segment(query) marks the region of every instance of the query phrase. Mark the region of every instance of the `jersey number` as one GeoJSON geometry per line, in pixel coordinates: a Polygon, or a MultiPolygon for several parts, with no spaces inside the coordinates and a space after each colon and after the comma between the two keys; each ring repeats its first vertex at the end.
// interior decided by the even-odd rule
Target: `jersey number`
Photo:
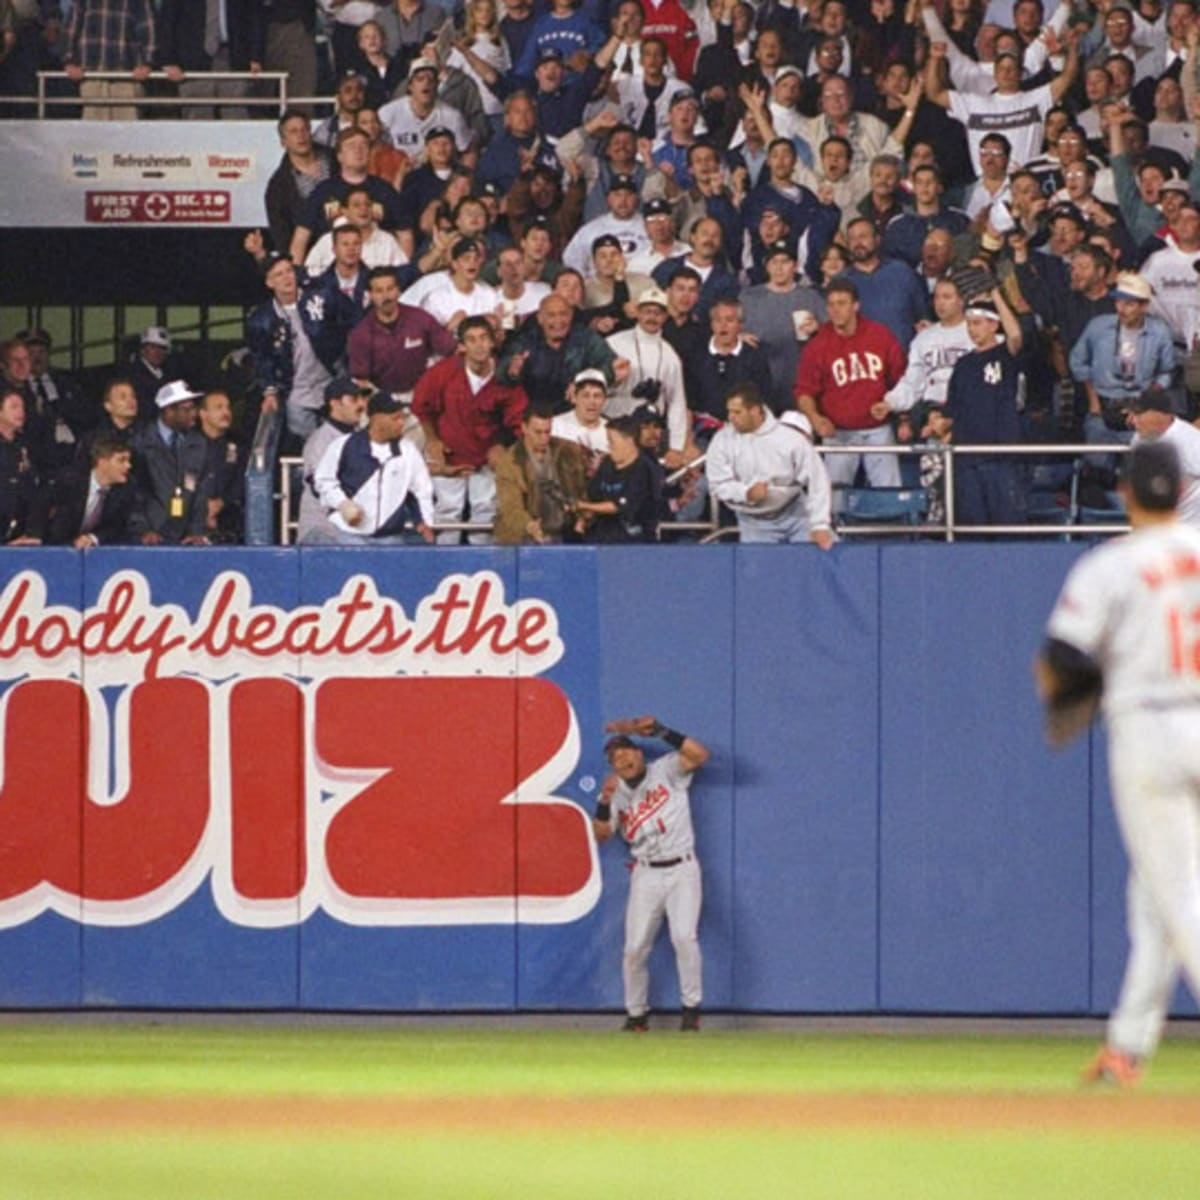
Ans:
{"type": "Polygon", "coordinates": [[[1194,608],[1186,615],[1177,608],[1172,606],[1167,613],[1171,670],[1175,675],[1200,675],[1200,608],[1194,608]]]}

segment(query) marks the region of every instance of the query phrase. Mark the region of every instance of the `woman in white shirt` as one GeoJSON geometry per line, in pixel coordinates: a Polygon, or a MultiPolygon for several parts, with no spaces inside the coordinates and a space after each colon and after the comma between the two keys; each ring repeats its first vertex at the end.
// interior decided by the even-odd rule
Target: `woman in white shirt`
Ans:
{"type": "Polygon", "coordinates": [[[497,131],[503,126],[503,103],[489,85],[488,79],[507,74],[512,64],[507,44],[500,33],[495,0],[470,0],[466,8],[464,34],[449,56],[448,65],[462,70],[474,80],[478,88],[483,110],[497,131]]]}

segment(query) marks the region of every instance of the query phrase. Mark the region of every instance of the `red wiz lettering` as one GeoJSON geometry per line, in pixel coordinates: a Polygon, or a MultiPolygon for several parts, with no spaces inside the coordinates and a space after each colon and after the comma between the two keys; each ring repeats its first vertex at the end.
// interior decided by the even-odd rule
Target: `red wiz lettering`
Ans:
{"type": "Polygon", "coordinates": [[[648,790],[642,799],[635,807],[620,812],[620,821],[625,839],[632,842],[638,830],[666,804],[670,797],[670,791],[665,785],[660,784],[648,790]]]}
{"type": "Polygon", "coordinates": [[[0,676],[20,679],[0,699],[4,746],[0,810],[0,927],[19,925],[48,910],[88,924],[139,925],[174,909],[210,875],[216,906],[233,923],[261,927],[296,924],[319,909],[344,922],[372,925],[563,922],[587,913],[599,897],[599,871],[587,818],[577,806],[552,794],[578,761],[579,736],[571,705],[556,684],[529,676],[552,665],[563,653],[554,610],[538,600],[505,606],[502,582],[491,572],[447,577],[411,618],[362,575],[318,608],[279,609],[253,605],[247,579],[230,571],[214,579],[195,620],[174,606],[154,606],[142,575],[125,571],[107,581],[95,607],[85,613],[46,605],[42,576],[24,571],[0,594],[0,676]],[[111,714],[99,686],[124,685],[111,714]],[[116,777],[107,778],[111,738],[116,777]]]}

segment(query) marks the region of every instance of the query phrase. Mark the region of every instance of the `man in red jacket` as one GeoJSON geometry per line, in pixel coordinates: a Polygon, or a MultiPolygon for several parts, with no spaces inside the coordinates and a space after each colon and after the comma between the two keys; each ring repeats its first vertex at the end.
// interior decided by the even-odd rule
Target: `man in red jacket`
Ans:
{"type": "Polygon", "coordinates": [[[699,48],[699,40],[696,25],[679,0],[642,0],[645,19],[641,34],[642,39],[653,37],[661,39],[665,45],[677,78],[685,82],[691,81],[699,48]]]}
{"type": "MultiPolygon", "coordinates": [[[[890,445],[895,442],[890,424],[874,417],[870,410],[905,375],[906,357],[894,335],[882,324],[860,317],[858,290],[852,282],[838,278],[827,288],[826,303],[829,319],[805,346],[798,367],[795,394],[799,410],[808,417],[817,436],[835,445],[890,445]]],[[[871,487],[900,487],[900,476],[897,456],[888,454],[844,455],[827,455],[825,462],[833,486],[852,486],[862,458],[871,487]]]]}
{"type": "MultiPolygon", "coordinates": [[[[425,432],[425,455],[434,483],[436,520],[439,524],[467,519],[472,523],[492,525],[496,514],[495,460],[520,432],[522,418],[528,403],[525,392],[518,386],[500,383],[495,376],[496,335],[487,316],[466,317],[459,326],[460,353],[442,361],[425,373],[415,387],[413,409],[425,432]]],[[[462,536],[457,530],[438,533],[439,544],[457,544],[462,536]]],[[[488,544],[493,540],[490,532],[469,534],[471,544],[488,544]]]]}

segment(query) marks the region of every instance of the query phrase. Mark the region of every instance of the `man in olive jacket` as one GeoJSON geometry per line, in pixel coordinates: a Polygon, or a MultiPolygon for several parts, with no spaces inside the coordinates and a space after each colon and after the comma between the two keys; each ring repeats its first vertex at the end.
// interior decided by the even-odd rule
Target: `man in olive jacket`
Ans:
{"type": "Polygon", "coordinates": [[[494,533],[496,543],[508,545],[527,544],[548,544],[577,539],[575,505],[586,494],[586,466],[582,450],[574,443],[551,436],[552,415],[546,407],[530,407],[523,415],[520,440],[500,454],[495,467],[498,507],[494,533]]]}

